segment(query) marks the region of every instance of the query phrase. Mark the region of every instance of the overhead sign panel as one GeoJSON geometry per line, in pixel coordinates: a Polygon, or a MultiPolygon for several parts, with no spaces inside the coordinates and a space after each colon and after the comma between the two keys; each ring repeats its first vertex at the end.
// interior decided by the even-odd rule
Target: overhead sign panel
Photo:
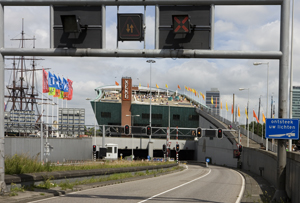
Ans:
{"type": "Polygon", "coordinates": [[[54,34],[54,48],[102,48],[102,21],[101,6],[54,6],[54,24],[53,28],[54,34]]]}
{"type": "Polygon", "coordinates": [[[298,140],[299,138],[299,120],[297,119],[266,119],[266,138],[273,139],[293,139],[298,140]]]}
{"type": "Polygon", "coordinates": [[[143,29],[143,14],[118,14],[118,41],[142,41],[144,40],[143,29]]]}
{"type": "Polygon", "coordinates": [[[211,10],[211,6],[159,6],[159,38],[158,36],[159,49],[211,49],[211,10]]]}

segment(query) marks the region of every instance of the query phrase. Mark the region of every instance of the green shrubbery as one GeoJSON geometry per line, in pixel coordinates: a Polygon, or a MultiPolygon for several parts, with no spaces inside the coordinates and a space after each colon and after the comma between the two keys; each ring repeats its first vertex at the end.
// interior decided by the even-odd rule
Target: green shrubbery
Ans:
{"type": "Polygon", "coordinates": [[[11,157],[5,157],[5,174],[21,174],[25,173],[44,172],[58,171],[81,170],[101,169],[108,168],[119,168],[139,166],[161,165],[175,163],[173,162],[154,162],[130,161],[122,160],[124,161],[118,160],[114,161],[96,162],[89,162],[85,164],[75,164],[77,165],[71,164],[59,165],[53,164],[49,162],[45,164],[43,164],[38,160],[38,156],[34,157],[30,157],[27,155],[17,155],[17,154],[11,157]]]}

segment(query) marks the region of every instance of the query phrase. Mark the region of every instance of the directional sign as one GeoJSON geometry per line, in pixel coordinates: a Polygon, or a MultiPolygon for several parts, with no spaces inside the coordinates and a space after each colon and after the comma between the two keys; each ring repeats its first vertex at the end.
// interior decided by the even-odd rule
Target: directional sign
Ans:
{"type": "Polygon", "coordinates": [[[118,41],[142,41],[144,40],[143,31],[143,14],[118,14],[118,41]]]}
{"type": "Polygon", "coordinates": [[[299,120],[297,119],[266,119],[266,138],[275,139],[299,139],[299,120]]]}

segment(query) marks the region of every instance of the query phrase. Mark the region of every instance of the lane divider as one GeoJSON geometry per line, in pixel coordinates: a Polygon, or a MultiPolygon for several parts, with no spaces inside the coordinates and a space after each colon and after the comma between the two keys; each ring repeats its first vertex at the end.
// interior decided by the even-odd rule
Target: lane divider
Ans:
{"type": "Polygon", "coordinates": [[[211,169],[208,170],[210,171],[206,174],[202,176],[192,180],[186,183],[182,184],[178,186],[163,192],[153,196],[149,198],[139,202],[137,203],[142,203],[152,199],[156,197],[171,191],[186,185],[191,183],[195,181],[205,177],[211,173],[211,169]]]}

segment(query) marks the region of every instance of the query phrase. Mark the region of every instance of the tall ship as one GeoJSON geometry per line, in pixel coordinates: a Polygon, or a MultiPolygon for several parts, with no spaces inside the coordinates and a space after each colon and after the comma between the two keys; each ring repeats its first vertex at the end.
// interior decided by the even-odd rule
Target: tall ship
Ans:
{"type": "MultiPolygon", "coordinates": [[[[38,133],[40,130],[39,120],[41,119],[42,113],[40,110],[39,104],[42,104],[43,100],[39,96],[40,91],[37,83],[37,79],[36,75],[37,71],[41,71],[42,69],[37,68],[37,61],[44,59],[39,59],[35,57],[13,56],[15,57],[5,57],[5,61],[12,61],[11,67],[5,68],[5,79],[6,85],[4,111],[5,133],[6,136],[14,135],[15,136],[27,136],[38,133]]],[[[35,47],[35,37],[31,38],[25,38],[24,25],[24,20],[22,20],[22,28],[21,37],[12,39],[10,40],[16,40],[20,42],[19,48],[25,48],[25,42],[31,41],[34,49],[35,47]]]]}

